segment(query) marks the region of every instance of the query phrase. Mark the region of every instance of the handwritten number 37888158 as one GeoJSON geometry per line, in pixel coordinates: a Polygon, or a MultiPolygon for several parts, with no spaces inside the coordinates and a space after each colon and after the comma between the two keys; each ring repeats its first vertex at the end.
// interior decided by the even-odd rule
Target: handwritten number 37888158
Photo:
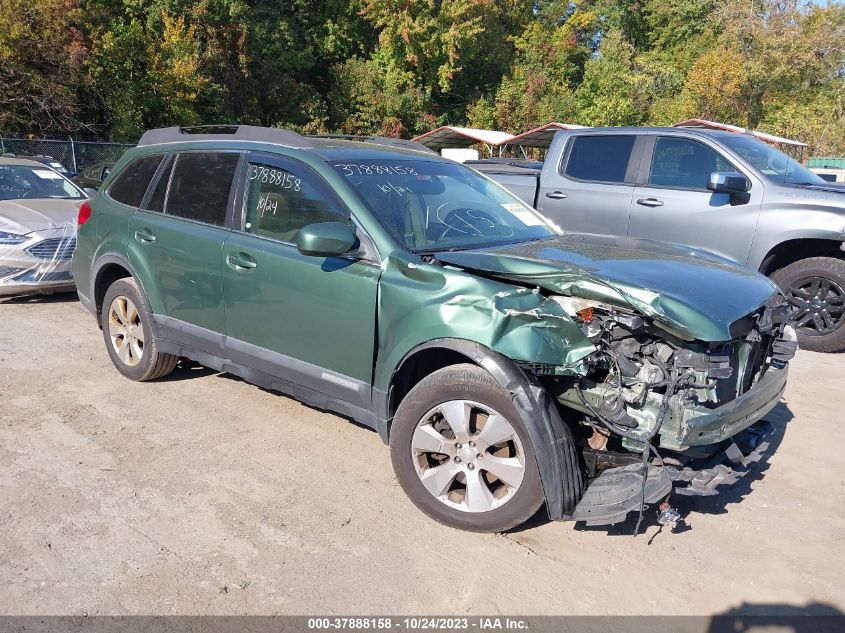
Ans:
{"type": "Polygon", "coordinates": [[[257,181],[263,184],[267,183],[273,185],[275,185],[283,189],[291,189],[298,193],[301,189],[301,179],[288,172],[284,171],[256,165],[250,165],[250,172],[249,181],[257,181]]]}

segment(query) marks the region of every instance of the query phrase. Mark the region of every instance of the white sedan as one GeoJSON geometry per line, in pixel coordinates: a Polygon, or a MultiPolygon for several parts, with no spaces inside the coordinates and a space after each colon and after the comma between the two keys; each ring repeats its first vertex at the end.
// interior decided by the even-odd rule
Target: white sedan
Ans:
{"type": "Polygon", "coordinates": [[[40,293],[44,294],[75,289],[70,269],[71,258],[76,244],[76,226],[79,206],[87,197],[86,193],[58,172],[36,161],[4,156],[0,158],[0,296],[40,293]]]}

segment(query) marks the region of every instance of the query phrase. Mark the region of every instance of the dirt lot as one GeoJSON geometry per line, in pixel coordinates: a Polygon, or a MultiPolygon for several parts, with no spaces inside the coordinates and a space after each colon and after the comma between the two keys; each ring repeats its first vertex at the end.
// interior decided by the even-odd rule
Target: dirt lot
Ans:
{"type": "Polygon", "coordinates": [[[828,605],[845,611],[842,570],[845,565],[845,474],[843,448],[845,355],[798,354],[785,401],[771,418],[777,426],[777,451],[744,487],[721,497],[676,504],[688,516],[685,532],[659,532],[650,513],[647,535],[631,538],[632,523],[609,529],[582,530],[570,523],[548,523],[539,518],[520,531],[505,535],[478,535],[455,531],[432,522],[411,506],[393,477],[386,448],[374,432],[230,377],[201,369],[181,369],[168,380],[143,385],[125,380],[112,368],[97,326],[71,294],[52,298],[0,301],[0,612],[8,614],[162,614],[327,613],[715,614],[733,609],[762,610],[828,605]]]}

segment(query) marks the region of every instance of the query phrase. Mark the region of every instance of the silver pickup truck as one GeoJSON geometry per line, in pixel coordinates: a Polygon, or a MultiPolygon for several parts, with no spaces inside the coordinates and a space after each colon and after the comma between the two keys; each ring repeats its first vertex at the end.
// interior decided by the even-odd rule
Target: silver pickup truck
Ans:
{"type": "Polygon", "coordinates": [[[830,185],[785,154],[751,136],[729,132],[678,128],[592,128],[557,132],[544,162],[501,159],[466,163],[500,183],[563,228],[575,232],[621,235],[678,243],[707,250],[763,272],[779,284],[793,304],[792,318],[802,348],[825,352],[845,350],[845,188],[830,185]]]}

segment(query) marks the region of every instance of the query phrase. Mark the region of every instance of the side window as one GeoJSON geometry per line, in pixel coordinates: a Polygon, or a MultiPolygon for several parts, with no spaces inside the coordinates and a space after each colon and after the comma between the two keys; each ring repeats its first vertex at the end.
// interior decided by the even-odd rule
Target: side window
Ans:
{"type": "Polygon", "coordinates": [[[166,204],[166,214],[219,226],[224,225],[231,186],[240,155],[236,153],[214,152],[185,152],[177,155],[172,170],[166,204]]]}
{"type": "Polygon", "coordinates": [[[706,189],[709,176],[713,171],[737,171],[734,167],[712,149],[697,141],[676,137],[657,137],[650,167],[649,181],[650,185],[694,189],[706,189]]]}
{"type": "Polygon", "coordinates": [[[139,206],[150,183],[163,157],[162,155],[153,155],[138,158],[128,164],[108,188],[108,195],[113,199],[124,204],[135,207],[139,206]]]}
{"type": "Polygon", "coordinates": [[[636,139],[636,135],[617,135],[597,135],[577,136],[573,139],[564,171],[565,175],[578,180],[617,183],[626,183],[626,173],[636,139]]]}
{"type": "Polygon", "coordinates": [[[164,211],[165,199],[173,167],[172,159],[164,168],[147,203],[143,209],[161,213],[164,211]]]}
{"type": "Polygon", "coordinates": [[[288,242],[294,242],[298,231],[305,226],[316,223],[349,220],[346,211],[337,203],[325,194],[323,187],[314,182],[314,177],[305,170],[290,171],[276,166],[250,163],[245,205],[244,226],[245,232],[288,242]]]}

